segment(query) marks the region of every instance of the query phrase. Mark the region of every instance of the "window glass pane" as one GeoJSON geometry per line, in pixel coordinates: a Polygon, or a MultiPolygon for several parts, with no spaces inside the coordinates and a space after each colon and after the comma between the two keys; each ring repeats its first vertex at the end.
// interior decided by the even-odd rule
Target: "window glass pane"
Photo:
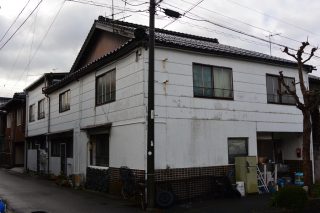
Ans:
{"type": "Polygon", "coordinates": [[[29,107],[29,122],[31,122],[35,120],[35,105],[34,104],[30,106],[29,107]]]}
{"type": "Polygon", "coordinates": [[[11,128],[11,126],[12,120],[11,122],[12,114],[10,113],[8,114],[7,115],[7,128],[11,128]]]}
{"type": "Polygon", "coordinates": [[[102,134],[104,135],[98,135],[96,136],[95,145],[95,165],[98,166],[109,166],[109,136],[106,134],[102,134]]]}
{"type": "Polygon", "coordinates": [[[111,100],[115,100],[116,88],[116,77],[115,73],[116,75],[115,71],[112,71],[111,74],[112,75],[111,78],[111,100]]]}
{"type": "Polygon", "coordinates": [[[97,78],[97,93],[96,102],[97,104],[101,104],[115,100],[115,89],[116,85],[115,78],[115,70],[108,72],[105,74],[97,78]]]}
{"type": "Polygon", "coordinates": [[[238,156],[248,156],[248,142],[247,138],[228,138],[228,147],[229,163],[232,164],[234,163],[234,158],[238,156]]]}
{"type": "Polygon", "coordinates": [[[207,97],[212,97],[213,95],[212,78],[212,68],[208,66],[203,66],[202,69],[202,74],[203,88],[204,96],[207,97]]]}
{"type": "Polygon", "coordinates": [[[111,93],[111,72],[108,72],[106,75],[106,79],[105,83],[106,81],[105,91],[105,95],[106,99],[104,100],[108,101],[112,100],[110,99],[111,93]]]}
{"type": "Polygon", "coordinates": [[[216,68],[215,66],[214,71],[214,89],[215,97],[224,97],[228,98],[232,97],[232,73],[231,69],[223,68],[216,68]]]}
{"type": "Polygon", "coordinates": [[[203,85],[202,80],[202,70],[201,65],[193,65],[193,82],[194,96],[202,96],[204,95],[202,85],[203,85]]]}
{"type": "Polygon", "coordinates": [[[20,109],[18,109],[16,114],[17,118],[17,120],[16,118],[17,122],[16,124],[17,126],[21,125],[22,121],[22,110],[20,109]]]}
{"type": "Polygon", "coordinates": [[[60,111],[62,112],[70,109],[70,90],[69,90],[65,92],[61,94],[60,95],[60,111]]]}
{"type": "Polygon", "coordinates": [[[102,102],[102,79],[100,76],[97,80],[97,104],[101,104],[102,102]]]}
{"type": "Polygon", "coordinates": [[[41,99],[38,103],[38,119],[44,118],[45,117],[44,112],[44,98],[42,101],[41,99]]]}
{"type": "Polygon", "coordinates": [[[277,76],[273,76],[267,75],[267,101],[271,103],[279,103],[280,101],[278,92],[279,90],[279,83],[278,78],[277,76]]]}
{"type": "MultiPolygon", "coordinates": [[[[290,93],[285,91],[287,91],[285,87],[281,83],[281,91],[282,99],[282,103],[287,104],[295,104],[295,100],[293,96],[289,94],[290,93]]],[[[284,77],[284,80],[285,84],[289,86],[290,90],[295,90],[294,79],[295,78],[292,78],[284,77]]]]}

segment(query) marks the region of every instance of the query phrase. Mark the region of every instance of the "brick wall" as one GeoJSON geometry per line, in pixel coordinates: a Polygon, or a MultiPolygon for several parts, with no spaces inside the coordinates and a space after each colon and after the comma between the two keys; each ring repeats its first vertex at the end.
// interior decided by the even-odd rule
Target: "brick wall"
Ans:
{"type": "MultiPolygon", "coordinates": [[[[202,197],[208,196],[208,194],[212,193],[213,188],[212,187],[213,176],[230,176],[232,182],[234,182],[234,165],[228,165],[224,166],[203,167],[193,168],[188,168],[166,169],[155,170],[156,190],[171,190],[175,195],[177,200],[187,200],[202,197]]],[[[109,189],[109,193],[116,194],[120,195],[122,184],[120,178],[120,168],[109,168],[108,173],[109,189]]],[[[139,182],[144,183],[145,179],[145,170],[133,170],[136,177],[136,181],[139,182]]]]}

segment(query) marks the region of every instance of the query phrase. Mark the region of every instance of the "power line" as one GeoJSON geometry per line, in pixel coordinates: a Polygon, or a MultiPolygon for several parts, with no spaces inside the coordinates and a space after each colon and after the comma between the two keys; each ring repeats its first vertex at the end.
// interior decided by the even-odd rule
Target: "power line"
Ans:
{"type": "Polygon", "coordinates": [[[235,4],[239,6],[255,12],[263,15],[277,20],[288,25],[292,26],[296,28],[312,34],[318,36],[320,36],[320,35],[313,32],[307,29],[296,25],[288,22],[284,20],[268,14],[263,12],[256,9],[251,8],[247,6],[241,4],[232,0],[226,0],[233,4],[235,4]]]}
{"type": "MultiPolygon", "coordinates": [[[[237,33],[248,36],[249,37],[255,38],[255,39],[270,43],[281,47],[291,49],[289,50],[298,51],[295,49],[282,44],[275,42],[270,41],[263,38],[261,38],[257,36],[247,33],[241,31],[233,28],[222,25],[209,20],[203,19],[198,19],[186,16],[185,17],[190,19],[193,20],[202,22],[206,22],[222,28],[224,28],[237,33]]],[[[319,56],[315,55],[313,56],[316,58],[320,58],[319,56]]],[[[308,55],[310,54],[306,53],[304,53],[308,55]]]]}
{"type": "MultiPolygon", "coordinates": [[[[199,1],[195,4],[193,5],[182,14],[181,16],[184,16],[189,12],[196,7],[205,0],[201,0],[199,1]]],[[[175,19],[173,20],[164,26],[163,29],[167,27],[176,21],[178,19],[175,19]]]]}
{"type": "Polygon", "coordinates": [[[139,6],[144,5],[149,3],[147,2],[146,2],[135,4],[129,3],[128,0],[120,0],[125,3],[125,6],[127,4],[131,6],[139,6]]]}
{"type": "MultiPolygon", "coordinates": [[[[211,13],[217,14],[218,15],[235,21],[243,24],[256,29],[266,32],[269,34],[276,34],[276,33],[264,28],[257,26],[251,24],[235,18],[228,16],[213,10],[211,10],[207,8],[200,6],[197,7],[201,9],[202,9],[211,13]]],[[[278,36],[286,39],[289,40],[299,43],[301,43],[301,42],[295,39],[282,35],[278,35],[278,36]]],[[[190,4],[194,4],[190,2],[185,0],[179,0],[181,1],[190,4]]]]}
{"type": "Polygon", "coordinates": [[[202,26],[190,23],[191,22],[186,22],[179,20],[177,20],[179,23],[188,25],[192,27],[199,28],[197,29],[205,30],[209,32],[214,32],[214,33],[229,37],[239,39],[245,42],[254,44],[265,47],[267,47],[269,46],[265,43],[263,43],[251,40],[238,36],[228,33],[217,30],[215,30],[211,28],[209,28],[202,26]]]}
{"type": "Polygon", "coordinates": [[[6,45],[13,37],[26,22],[35,11],[43,1],[44,0],[40,0],[36,6],[27,17],[14,32],[8,39],[0,48],[1,51],[6,45]]]}
{"type": "Polygon", "coordinates": [[[20,16],[23,12],[25,8],[26,8],[30,1],[31,0],[28,0],[28,1],[16,17],[9,27],[0,40],[1,43],[2,41],[5,37],[12,27],[16,22],[20,16]]]}
{"type": "MultiPolygon", "coordinates": [[[[190,19],[191,20],[202,22],[206,22],[222,28],[238,33],[252,38],[266,42],[270,44],[270,42],[269,40],[253,35],[231,27],[225,26],[221,24],[208,20],[198,15],[191,12],[190,13],[190,14],[199,18],[193,18],[189,16],[185,16],[185,17],[190,19]]],[[[289,47],[289,46],[274,42],[271,42],[271,44],[273,44],[281,47],[291,49],[289,50],[297,51],[296,49],[289,47]]],[[[178,9],[181,10],[179,7],[166,3],[166,4],[170,6],[178,9]]],[[[320,58],[319,56],[315,55],[313,56],[316,58],[320,58]]],[[[304,53],[308,55],[310,54],[306,53],[304,53]]]]}
{"type": "MultiPolygon", "coordinates": [[[[108,8],[111,9],[113,8],[117,10],[123,11],[123,10],[124,9],[118,6],[113,6],[108,4],[96,2],[94,1],[78,0],[66,0],[68,1],[82,4],[95,6],[100,7],[108,8]]],[[[124,10],[124,11],[131,12],[145,12],[149,10],[145,9],[147,10],[133,10],[128,8],[124,10]]]]}
{"type": "Polygon", "coordinates": [[[19,79],[16,82],[11,88],[13,88],[21,81],[23,77],[25,72],[27,71],[27,76],[29,76],[28,74],[31,62],[32,62],[34,58],[48,34],[56,20],[62,9],[66,0],[63,0],[61,5],[60,6],[53,19],[46,31],[40,42],[32,56],[29,60],[27,64],[24,69],[23,73],[21,74],[19,79]]]}
{"type": "Polygon", "coordinates": [[[30,66],[31,63],[33,59],[42,45],[43,42],[47,36],[52,27],[60,13],[63,7],[65,2],[67,1],[65,0],[63,0],[63,1],[54,17],[52,21],[47,29],[47,30],[41,40],[38,46],[37,47],[37,48],[29,61],[27,65],[27,67],[30,66]]]}

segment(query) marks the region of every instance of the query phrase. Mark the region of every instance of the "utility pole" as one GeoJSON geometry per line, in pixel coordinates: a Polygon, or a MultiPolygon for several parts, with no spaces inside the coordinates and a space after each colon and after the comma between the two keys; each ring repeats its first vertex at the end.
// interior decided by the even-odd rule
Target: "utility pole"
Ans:
{"type": "Polygon", "coordinates": [[[155,168],[154,145],[154,56],[155,36],[154,38],[155,30],[155,0],[150,0],[149,17],[149,60],[148,65],[149,63],[148,84],[148,120],[147,143],[147,202],[148,208],[155,208],[155,171],[154,166],[155,168]]]}
{"type": "Polygon", "coordinates": [[[112,0],[112,20],[114,20],[114,0],[112,0]]]}

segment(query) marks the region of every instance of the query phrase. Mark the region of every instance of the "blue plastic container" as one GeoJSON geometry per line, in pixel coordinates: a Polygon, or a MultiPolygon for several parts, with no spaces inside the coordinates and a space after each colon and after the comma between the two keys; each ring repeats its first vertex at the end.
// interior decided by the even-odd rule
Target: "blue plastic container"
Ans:
{"type": "Polygon", "coordinates": [[[304,186],[304,176],[302,172],[295,172],[295,183],[294,181],[295,185],[300,186],[304,186]]]}
{"type": "Polygon", "coordinates": [[[6,205],[3,200],[0,199],[0,213],[5,213],[6,211],[6,205]]]}

